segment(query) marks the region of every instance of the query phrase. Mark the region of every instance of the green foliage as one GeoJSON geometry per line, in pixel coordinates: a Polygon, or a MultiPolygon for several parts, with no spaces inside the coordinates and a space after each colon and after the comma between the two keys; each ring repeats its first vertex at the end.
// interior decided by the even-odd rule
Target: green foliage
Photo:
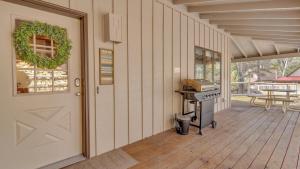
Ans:
{"type": "Polygon", "coordinates": [[[23,22],[15,31],[13,35],[16,52],[20,58],[24,61],[28,63],[33,64],[40,68],[54,69],[59,66],[65,63],[68,59],[70,55],[70,51],[72,47],[71,45],[71,41],[68,39],[66,30],[63,28],[39,22],[23,22]],[[44,57],[40,56],[33,51],[29,44],[30,38],[32,38],[35,33],[35,35],[44,36],[53,39],[56,46],[56,52],[54,58],[44,57]]]}

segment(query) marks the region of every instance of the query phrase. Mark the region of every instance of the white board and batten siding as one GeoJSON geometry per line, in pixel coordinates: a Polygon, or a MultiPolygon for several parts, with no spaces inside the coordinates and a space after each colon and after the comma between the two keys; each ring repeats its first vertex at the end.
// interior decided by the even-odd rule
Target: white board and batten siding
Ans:
{"type": "Polygon", "coordinates": [[[174,6],[167,0],[91,0],[87,1],[75,0],[70,1],[46,0],[53,3],[77,10],[81,10],[88,13],[89,23],[89,42],[90,99],[90,105],[91,155],[94,156],[137,141],[142,139],[167,130],[173,127],[173,122],[174,114],[181,112],[181,97],[173,91],[180,87],[180,81],[187,78],[194,78],[194,46],[198,46],[222,52],[222,95],[215,107],[217,111],[230,107],[230,62],[230,54],[227,35],[207,23],[200,20],[194,16],[174,6]],[[110,42],[105,42],[103,32],[103,16],[110,12],[121,15],[123,20],[122,25],[122,43],[114,44],[110,42]],[[99,85],[99,48],[110,49],[114,50],[114,85],[99,85]],[[100,94],[96,94],[95,90],[98,85],[100,94]]]}

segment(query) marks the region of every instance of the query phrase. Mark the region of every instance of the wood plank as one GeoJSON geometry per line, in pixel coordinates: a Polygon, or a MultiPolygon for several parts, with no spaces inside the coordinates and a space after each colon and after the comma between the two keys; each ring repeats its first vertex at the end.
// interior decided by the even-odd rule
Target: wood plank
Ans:
{"type": "Polygon", "coordinates": [[[222,86],[226,85],[225,84],[224,75],[225,66],[224,68],[224,55],[222,53],[222,41],[221,36],[222,34],[218,32],[217,34],[218,44],[218,49],[217,51],[221,53],[221,95],[219,98],[219,102],[218,107],[219,110],[223,110],[225,108],[224,105],[223,99],[224,97],[224,90],[222,90],[223,87],[222,86]]]}
{"type": "MultiPolygon", "coordinates": [[[[185,15],[181,14],[181,39],[180,37],[181,43],[181,80],[184,80],[188,78],[188,44],[188,17],[185,15]]],[[[183,110],[187,111],[187,106],[185,103],[185,109],[183,110]]]]}
{"type": "MultiPolygon", "coordinates": [[[[237,112],[233,111],[225,112],[222,115],[226,116],[224,117],[219,117],[219,115],[216,115],[216,120],[222,120],[222,123],[219,124],[217,129],[212,131],[222,130],[225,129],[230,126],[233,125],[234,125],[243,119],[246,118],[250,119],[248,116],[255,114],[255,113],[252,112],[256,112],[260,109],[256,108],[249,108],[251,109],[247,109],[247,111],[244,111],[236,115],[237,112]]],[[[125,151],[131,154],[137,153],[139,151],[146,151],[146,148],[148,148],[150,144],[149,145],[149,141],[151,143],[157,144],[158,142],[161,143],[165,140],[164,137],[168,137],[170,133],[171,132],[167,132],[167,136],[166,133],[161,133],[153,137],[149,138],[147,142],[142,142],[134,144],[131,144],[125,147],[125,151]],[[136,144],[142,145],[141,144],[141,143],[145,143],[145,146],[139,146],[137,149],[136,144]]],[[[208,128],[205,128],[204,131],[205,133],[205,130],[208,130],[208,128]]],[[[207,137],[206,135],[203,137],[207,137]]]]}
{"type": "MultiPolygon", "coordinates": [[[[103,16],[99,18],[93,18],[93,25],[94,33],[93,31],[94,42],[97,46],[97,48],[94,48],[95,60],[94,59],[95,71],[95,84],[99,89],[99,94],[96,95],[95,103],[96,109],[95,117],[96,135],[95,133],[96,139],[96,155],[104,153],[114,149],[115,144],[114,143],[115,140],[114,135],[115,128],[114,124],[115,120],[114,115],[115,114],[114,109],[114,86],[110,85],[100,85],[99,78],[100,80],[100,75],[98,70],[100,70],[99,65],[99,58],[99,48],[113,49],[113,43],[105,42],[101,34],[104,30],[104,27],[100,26],[103,22],[103,16]]],[[[107,12],[111,11],[112,6],[111,2],[102,3],[99,1],[94,1],[94,15],[103,15],[107,12]],[[96,11],[100,11],[97,14],[96,11]]]]}
{"type": "MultiPolygon", "coordinates": [[[[115,130],[114,134],[115,140],[115,148],[118,148],[127,144],[128,144],[128,137],[129,133],[128,128],[128,78],[127,69],[128,71],[127,59],[127,23],[123,21],[122,25],[124,29],[122,29],[122,36],[123,42],[114,44],[114,72],[115,70],[114,77],[114,98],[115,108],[114,106],[115,112],[115,130]]],[[[125,17],[122,19],[127,19],[127,0],[120,0],[119,3],[115,4],[116,13],[117,13],[125,17]]]]}
{"type": "Polygon", "coordinates": [[[276,147],[272,154],[272,155],[268,162],[266,166],[266,168],[279,169],[281,168],[282,164],[288,148],[290,142],[292,137],[293,132],[295,127],[295,122],[296,124],[299,115],[298,113],[294,113],[291,117],[291,118],[288,125],[287,126],[276,147]]]}
{"type": "MultiPolygon", "coordinates": [[[[234,134],[240,129],[245,127],[241,125],[246,124],[242,119],[240,122],[244,122],[242,123],[238,123],[232,126],[231,127],[228,123],[226,126],[230,126],[229,128],[225,127],[224,128],[226,129],[216,133],[210,137],[204,138],[204,139],[197,142],[194,142],[188,146],[184,148],[184,151],[180,150],[176,153],[180,155],[174,155],[175,160],[178,161],[172,168],[177,168],[179,169],[184,168],[192,163],[193,161],[198,159],[201,155],[202,154],[208,151],[209,151],[210,147],[214,147],[215,146],[226,138],[230,137],[225,132],[231,130],[233,135],[234,134]]],[[[248,122],[249,122],[249,120],[243,119],[248,122]]],[[[250,117],[251,119],[254,117],[250,117]]],[[[257,118],[257,113],[256,116],[257,118]]]]}
{"type": "Polygon", "coordinates": [[[205,48],[209,49],[210,47],[210,28],[206,25],[205,24],[204,31],[204,48],[205,48]]]}
{"type": "Polygon", "coordinates": [[[225,108],[229,107],[227,105],[228,99],[227,101],[228,97],[227,98],[228,92],[227,87],[228,83],[227,80],[226,80],[228,76],[227,75],[227,71],[226,69],[228,65],[227,66],[228,61],[227,56],[228,56],[227,54],[227,50],[224,48],[226,47],[225,40],[225,36],[223,35],[221,35],[222,47],[221,51],[223,59],[223,63],[222,63],[224,67],[224,69],[222,69],[223,74],[223,78],[222,80],[224,81],[224,85],[222,86],[221,86],[223,93],[224,91],[223,103],[223,107],[225,108]]]}
{"type": "Polygon", "coordinates": [[[194,41],[195,37],[194,32],[195,27],[194,20],[189,17],[188,20],[188,79],[194,79],[194,47],[195,43],[194,41]]]}
{"type": "MultiPolygon", "coordinates": [[[[152,143],[157,144],[157,142],[162,143],[167,140],[163,138],[167,135],[163,134],[159,134],[154,137],[148,140],[151,140],[147,142],[143,142],[146,144],[139,144],[140,147],[138,149],[135,144],[134,144],[127,146],[126,151],[127,152],[131,154],[139,153],[143,153],[144,150],[152,146],[152,145],[148,143],[152,143]]],[[[204,141],[204,138],[209,137],[215,137],[213,136],[215,132],[220,134],[224,132],[223,130],[226,130],[228,126],[229,127],[233,125],[237,125],[238,124],[237,121],[232,120],[232,114],[228,113],[228,115],[226,115],[230,118],[222,118],[224,119],[224,123],[219,124],[219,128],[213,130],[212,134],[203,136],[198,138],[204,141]],[[228,120],[227,122],[225,121],[228,120]],[[224,129],[223,127],[224,125],[224,129]],[[220,130],[222,131],[219,131],[220,130]]],[[[258,110],[256,109],[250,109],[246,112],[244,112],[240,114],[236,118],[240,121],[245,118],[247,118],[248,119],[244,121],[249,121],[250,118],[254,117],[253,112],[255,112],[258,110]],[[246,116],[242,114],[246,114],[248,116],[246,116]],[[242,119],[240,119],[241,117],[242,119]],[[249,117],[250,116],[252,117],[249,117]]],[[[205,127],[204,132],[207,130],[211,130],[210,128],[206,128],[205,127]]],[[[173,138],[168,138],[169,141],[170,139],[173,143],[174,142],[173,138]]],[[[199,141],[197,140],[194,141],[197,142],[199,141]]],[[[176,138],[176,136],[173,137],[176,138]]],[[[195,142],[193,141],[193,142],[191,144],[195,142]]]]}
{"type": "MultiPolygon", "coordinates": [[[[299,155],[300,141],[300,120],[299,115],[298,115],[298,119],[293,133],[292,138],[290,143],[285,157],[284,160],[282,167],[282,169],[286,169],[297,168],[297,163],[299,155]]],[[[300,168],[299,162],[298,165],[300,168]]],[[[298,114],[299,114],[298,112],[296,113],[298,114]]],[[[295,113],[297,112],[293,112],[295,113]]]]}
{"type": "MultiPolygon", "coordinates": [[[[275,116],[271,116],[271,118],[269,118],[274,120],[268,121],[271,123],[266,123],[263,125],[269,125],[264,129],[263,129],[259,135],[257,132],[251,136],[242,144],[228,156],[226,158],[222,163],[218,165],[217,169],[233,168],[236,163],[249,151],[250,151],[255,148],[254,145],[256,146],[256,143],[260,140],[264,138],[270,138],[266,136],[268,136],[268,133],[272,133],[271,131],[275,130],[275,129],[280,121],[282,120],[283,116],[282,114],[277,115],[277,113],[275,116]]],[[[247,168],[249,166],[244,166],[244,168],[247,168]]]]}
{"type": "Polygon", "coordinates": [[[154,3],[154,10],[153,15],[154,19],[153,24],[153,42],[154,40],[153,47],[153,100],[153,134],[156,134],[163,131],[163,16],[163,5],[159,3],[154,3]]]}
{"type": "Polygon", "coordinates": [[[227,73],[227,78],[224,78],[229,80],[226,80],[227,84],[225,85],[227,88],[227,95],[226,93],[227,99],[227,104],[226,108],[230,108],[231,106],[231,56],[229,44],[229,39],[228,37],[224,35],[225,41],[225,52],[227,56],[226,57],[227,62],[228,60],[227,67],[226,66],[225,70],[227,73]]]}
{"type": "Polygon", "coordinates": [[[205,25],[202,23],[200,23],[199,27],[200,31],[199,35],[200,37],[200,44],[199,42],[200,47],[205,47],[205,25]]]}
{"type": "Polygon", "coordinates": [[[209,43],[209,49],[214,50],[214,29],[213,28],[209,28],[209,37],[210,41],[209,39],[210,43],[209,41],[210,45],[209,43]]]}
{"type": "Polygon", "coordinates": [[[199,25],[200,23],[196,21],[195,22],[195,26],[194,31],[195,29],[194,33],[195,32],[194,36],[195,42],[195,46],[200,46],[200,38],[199,40],[200,36],[200,30],[199,25]]]}
{"type": "Polygon", "coordinates": [[[268,141],[261,151],[256,157],[254,161],[252,163],[249,168],[252,169],[259,169],[264,168],[268,161],[272,153],[279,141],[291,117],[291,113],[288,113],[275,131],[274,133],[268,141]]]}
{"type": "MultiPolygon", "coordinates": [[[[180,13],[175,10],[173,10],[173,89],[176,90],[180,89],[181,85],[180,76],[181,72],[180,61],[180,37],[180,13]]],[[[181,95],[177,93],[174,93],[173,96],[173,110],[174,114],[182,112],[181,111],[181,95]]]]}
{"type": "Polygon", "coordinates": [[[145,168],[149,169],[166,168],[178,169],[189,168],[208,168],[227,169],[231,168],[238,169],[252,168],[256,167],[260,169],[265,168],[267,163],[269,168],[280,168],[283,160],[282,168],[296,168],[298,163],[299,150],[300,124],[299,112],[290,112],[285,114],[281,113],[280,108],[275,108],[270,112],[265,112],[262,108],[252,107],[244,103],[236,104],[232,108],[216,114],[216,118],[219,122],[217,129],[205,128],[204,136],[198,136],[196,128],[191,128],[189,135],[183,136],[176,134],[174,130],[169,130],[140,141],[134,143],[117,150],[113,151],[75,165],[71,166],[70,169],[87,168],[85,169],[104,168],[116,169],[129,168],[135,168],[140,169],[145,168]],[[256,165],[261,163],[264,165],[256,165]]]}
{"type": "Polygon", "coordinates": [[[44,1],[58,5],[68,8],[70,7],[70,1],[68,0],[42,0],[44,1]]]}
{"type": "Polygon", "coordinates": [[[129,97],[129,143],[132,143],[138,140],[142,139],[143,128],[142,125],[142,101],[141,103],[142,97],[142,81],[141,66],[136,66],[142,64],[141,59],[141,18],[141,0],[132,0],[128,2],[128,75],[129,89],[128,87],[129,97]]]}
{"type": "Polygon", "coordinates": [[[233,166],[233,168],[238,169],[242,169],[246,168],[251,165],[252,161],[254,161],[254,160],[259,152],[260,152],[266,143],[270,138],[283,119],[283,117],[281,117],[281,119],[279,121],[273,122],[269,128],[269,129],[266,130],[265,134],[256,141],[249,149],[233,166]]]}
{"type": "Polygon", "coordinates": [[[210,159],[209,158],[208,162],[201,166],[201,168],[206,169],[215,168],[228,157],[230,158],[230,155],[232,155],[232,152],[242,146],[246,147],[246,148],[259,137],[263,134],[264,130],[269,126],[274,119],[275,117],[270,115],[265,116],[265,119],[258,123],[256,123],[256,126],[250,130],[247,131],[247,134],[245,133],[240,137],[235,140],[228,145],[221,151],[216,154],[210,159]]]}
{"type": "MultiPolygon", "coordinates": [[[[174,164],[172,164],[168,163],[168,167],[173,168],[183,168],[189,164],[195,159],[202,153],[208,149],[208,148],[213,146],[228,136],[226,131],[231,130],[233,134],[234,133],[239,129],[238,125],[249,123],[249,120],[256,116],[253,116],[255,113],[257,118],[257,112],[253,112],[249,114],[248,119],[245,119],[237,121],[234,121],[223,126],[219,126],[223,129],[218,130],[218,129],[212,130],[210,135],[204,135],[200,140],[196,140],[183,147],[177,151],[175,151],[169,155],[166,156],[166,158],[162,158],[163,160],[172,161],[172,159],[178,162],[174,164]]],[[[241,127],[242,128],[245,126],[241,127]]]]}
{"type": "Polygon", "coordinates": [[[187,79],[188,77],[188,47],[187,49],[188,41],[188,23],[187,16],[181,14],[181,80],[187,79]]]}
{"type": "Polygon", "coordinates": [[[153,69],[153,62],[152,64],[153,58],[153,46],[152,48],[153,40],[152,42],[153,36],[152,32],[153,33],[152,29],[153,27],[152,16],[153,10],[152,6],[153,2],[151,1],[146,0],[142,0],[142,105],[143,127],[143,138],[145,138],[151,136],[153,132],[153,125],[152,127],[153,121],[153,109],[152,104],[153,96],[152,98],[153,90],[152,92],[153,87],[152,85],[153,77],[153,72],[152,67],[153,69]]]}
{"type": "MultiPolygon", "coordinates": [[[[233,122],[230,126],[229,124],[224,126],[225,127],[220,128],[221,131],[216,135],[204,135],[204,138],[200,137],[197,137],[201,140],[195,140],[191,142],[186,146],[183,147],[177,151],[174,151],[169,154],[157,154],[150,160],[144,163],[139,165],[139,164],[134,167],[135,168],[143,168],[143,166],[146,166],[150,168],[156,168],[158,167],[163,168],[165,164],[166,165],[171,168],[177,168],[175,167],[181,168],[182,166],[182,168],[188,164],[185,163],[190,163],[188,159],[195,159],[198,155],[194,151],[195,149],[199,153],[204,149],[209,147],[210,146],[206,144],[210,144],[212,139],[216,141],[220,140],[216,138],[216,136],[224,138],[224,134],[230,134],[226,132],[223,131],[234,129],[233,133],[240,128],[236,124],[243,125],[249,123],[250,123],[249,120],[255,117],[258,119],[262,116],[257,116],[257,111],[251,111],[253,112],[248,112],[248,116],[246,119],[240,120],[233,122]],[[177,163],[165,163],[165,161],[177,161],[177,163]],[[158,157],[160,159],[158,159],[154,157],[158,157]]],[[[212,132],[217,132],[216,130],[212,130],[212,132]]],[[[160,147],[163,149],[166,147],[160,147]]]]}
{"type": "Polygon", "coordinates": [[[251,123],[249,123],[232,135],[229,138],[227,137],[222,138],[223,141],[220,143],[219,141],[213,145],[209,146],[212,147],[207,151],[198,156],[198,158],[188,165],[185,169],[190,169],[199,168],[199,166],[201,166],[205,164],[210,164],[209,159],[211,158],[219,152],[225,147],[227,146],[236,139],[246,137],[248,134],[253,132],[258,127],[257,125],[261,124],[266,118],[266,114],[264,113],[257,119],[251,121],[251,123]]]}
{"type": "MultiPolygon", "coordinates": [[[[218,33],[215,29],[213,32],[213,49],[214,51],[218,51],[218,33]]],[[[216,112],[220,111],[220,106],[219,108],[220,102],[220,98],[216,98],[215,101],[214,107],[214,111],[216,112]]]]}
{"type": "Polygon", "coordinates": [[[168,130],[173,127],[174,122],[173,109],[173,94],[174,92],[172,82],[173,84],[172,64],[172,13],[172,9],[164,5],[164,47],[163,45],[164,51],[163,63],[164,65],[164,116],[164,131],[168,130]]]}

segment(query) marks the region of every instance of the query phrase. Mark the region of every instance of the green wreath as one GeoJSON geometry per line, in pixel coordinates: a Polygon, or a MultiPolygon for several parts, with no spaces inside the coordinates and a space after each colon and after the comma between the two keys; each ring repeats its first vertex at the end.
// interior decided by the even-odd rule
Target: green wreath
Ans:
{"type": "Polygon", "coordinates": [[[19,26],[16,29],[13,35],[14,37],[14,42],[17,55],[24,61],[30,64],[36,65],[37,67],[41,68],[54,69],[63,64],[68,60],[70,55],[70,51],[72,47],[71,45],[71,41],[68,39],[66,29],[56,26],[50,25],[46,23],[36,22],[24,22],[19,26]],[[44,36],[52,39],[54,41],[56,49],[55,54],[53,58],[45,57],[39,55],[35,53],[30,46],[29,40],[35,35],[44,36]]]}

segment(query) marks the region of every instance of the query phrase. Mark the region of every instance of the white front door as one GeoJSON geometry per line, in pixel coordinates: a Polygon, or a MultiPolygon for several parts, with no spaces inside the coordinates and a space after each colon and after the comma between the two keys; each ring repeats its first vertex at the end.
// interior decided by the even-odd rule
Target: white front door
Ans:
{"type": "MultiPolygon", "coordinates": [[[[0,1],[0,79],[0,169],[30,169],[40,167],[82,154],[82,105],[80,93],[81,87],[74,84],[79,82],[81,76],[80,49],[80,21],[75,19],[14,4],[6,2],[0,1]],[[41,69],[35,66],[22,61],[15,53],[12,33],[21,22],[31,22],[37,21],[65,28],[72,45],[71,54],[69,60],[64,64],[55,69],[41,69]]],[[[55,43],[46,37],[34,36],[29,42],[34,50],[45,57],[55,53],[55,43]]]]}

